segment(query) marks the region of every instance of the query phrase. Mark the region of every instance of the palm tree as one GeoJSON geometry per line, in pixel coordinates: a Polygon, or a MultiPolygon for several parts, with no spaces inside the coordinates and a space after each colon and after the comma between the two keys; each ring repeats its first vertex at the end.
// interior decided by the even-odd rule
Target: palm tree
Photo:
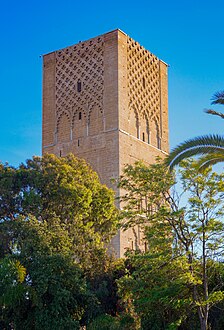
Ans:
{"type": "MultiPolygon", "coordinates": [[[[199,155],[201,156],[198,162],[200,169],[204,168],[210,165],[213,165],[219,162],[224,162],[224,137],[216,134],[212,134],[214,135],[210,135],[200,136],[196,137],[183,142],[173,149],[169,155],[165,160],[165,163],[172,169],[176,165],[180,163],[183,159],[194,156],[199,155]]],[[[212,104],[224,104],[224,91],[221,91],[214,94],[212,98],[212,104]]],[[[216,115],[224,119],[224,114],[216,111],[212,109],[205,109],[205,112],[209,114],[216,115]]]]}

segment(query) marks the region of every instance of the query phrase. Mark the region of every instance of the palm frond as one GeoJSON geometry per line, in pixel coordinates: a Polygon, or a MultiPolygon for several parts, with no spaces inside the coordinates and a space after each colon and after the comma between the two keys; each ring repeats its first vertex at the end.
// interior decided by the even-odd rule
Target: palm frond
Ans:
{"type": "Polygon", "coordinates": [[[218,135],[206,135],[204,136],[200,136],[186,141],[182,143],[172,150],[170,154],[165,160],[165,164],[170,167],[171,170],[175,165],[176,165],[180,163],[180,161],[186,158],[198,155],[210,154],[215,153],[223,153],[224,155],[224,139],[222,136],[218,135]]]}
{"type": "Polygon", "coordinates": [[[224,104],[224,91],[220,91],[218,92],[217,92],[213,95],[211,99],[212,101],[211,105],[212,104],[224,104]]]}
{"type": "Polygon", "coordinates": [[[219,116],[224,119],[224,114],[220,112],[218,112],[212,109],[204,109],[204,110],[206,113],[219,116]]]}
{"type": "Polygon", "coordinates": [[[211,153],[201,157],[200,158],[197,163],[200,171],[202,171],[208,167],[216,164],[220,162],[224,162],[224,153],[211,153]]]}
{"type": "MultiPolygon", "coordinates": [[[[194,156],[198,155],[202,155],[201,160],[199,160],[200,164],[202,168],[215,164],[224,160],[224,137],[217,135],[204,135],[206,136],[201,136],[185,141],[172,150],[169,156],[164,161],[167,166],[171,169],[176,165],[180,163],[183,159],[194,156]]],[[[213,95],[211,104],[224,104],[224,91],[219,91],[213,95]]],[[[206,113],[219,116],[224,119],[224,114],[216,111],[212,109],[205,109],[206,113]]]]}

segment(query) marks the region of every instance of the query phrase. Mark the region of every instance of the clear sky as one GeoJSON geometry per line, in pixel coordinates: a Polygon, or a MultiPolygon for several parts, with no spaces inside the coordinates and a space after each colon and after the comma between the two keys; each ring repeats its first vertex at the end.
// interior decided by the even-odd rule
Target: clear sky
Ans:
{"type": "MultiPolygon", "coordinates": [[[[169,70],[169,112],[170,142],[171,148],[180,142],[191,137],[208,133],[223,133],[224,122],[217,117],[205,114],[202,109],[210,107],[210,99],[214,92],[224,89],[224,22],[223,18],[224,8],[224,1],[197,0],[167,1],[163,0],[133,1],[116,1],[49,0],[29,1],[6,0],[1,2],[1,17],[0,21],[1,41],[0,61],[1,65],[0,98],[1,123],[0,138],[0,158],[2,162],[8,162],[15,166],[33,156],[41,154],[42,61],[41,55],[76,43],[81,40],[85,40],[117,28],[121,29],[153,53],[170,65],[169,70]]],[[[216,110],[222,109],[215,106],[216,110]]]]}

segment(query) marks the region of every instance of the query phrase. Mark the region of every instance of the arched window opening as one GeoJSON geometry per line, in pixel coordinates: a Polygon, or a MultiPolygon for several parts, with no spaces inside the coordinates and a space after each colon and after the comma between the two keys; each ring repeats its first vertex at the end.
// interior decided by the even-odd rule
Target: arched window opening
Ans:
{"type": "Polygon", "coordinates": [[[145,78],[143,76],[142,82],[144,90],[146,86],[145,78]]]}
{"type": "Polygon", "coordinates": [[[143,113],[143,116],[141,118],[141,137],[143,142],[149,143],[149,123],[146,113],[143,113]]]}
{"type": "Polygon", "coordinates": [[[58,143],[70,142],[69,141],[71,140],[71,129],[70,120],[67,114],[63,113],[62,114],[58,120],[57,127],[57,139],[58,143]]]}
{"type": "Polygon", "coordinates": [[[89,111],[88,124],[88,135],[91,136],[96,135],[104,131],[104,119],[102,111],[96,106],[93,106],[90,112],[89,111]]]}
{"type": "Polygon", "coordinates": [[[131,108],[128,117],[129,128],[128,126],[128,133],[134,137],[138,139],[142,139],[142,135],[140,135],[140,120],[138,112],[135,109],[131,108]]]}
{"type": "Polygon", "coordinates": [[[150,144],[154,146],[159,149],[161,149],[161,140],[160,131],[159,122],[156,118],[152,120],[150,124],[150,144]]]}
{"type": "Polygon", "coordinates": [[[73,140],[77,140],[78,139],[86,136],[87,130],[86,122],[85,118],[84,113],[80,108],[74,115],[73,117],[72,134],[73,140]]]}

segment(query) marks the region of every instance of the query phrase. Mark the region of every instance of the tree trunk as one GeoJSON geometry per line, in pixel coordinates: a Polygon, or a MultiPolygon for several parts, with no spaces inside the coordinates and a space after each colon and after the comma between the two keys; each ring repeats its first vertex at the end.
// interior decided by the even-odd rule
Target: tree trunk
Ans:
{"type": "Polygon", "coordinates": [[[208,328],[208,308],[206,305],[203,309],[203,307],[198,307],[198,313],[200,321],[200,329],[203,330],[207,330],[208,328]]]}
{"type": "Polygon", "coordinates": [[[207,330],[207,319],[206,318],[202,318],[201,320],[200,318],[200,325],[201,327],[200,326],[201,330],[207,330]]]}

